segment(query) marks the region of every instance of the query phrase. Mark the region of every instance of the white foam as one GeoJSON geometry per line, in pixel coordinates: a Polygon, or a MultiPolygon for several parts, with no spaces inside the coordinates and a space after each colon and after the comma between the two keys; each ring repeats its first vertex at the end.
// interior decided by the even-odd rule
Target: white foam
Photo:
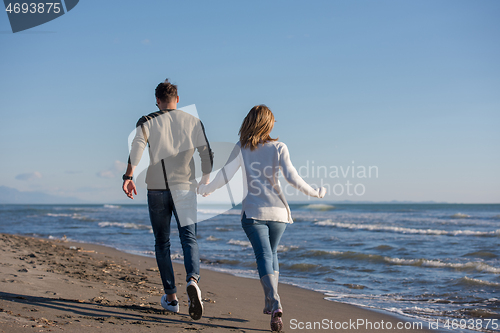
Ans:
{"type": "Polygon", "coordinates": [[[280,252],[286,252],[292,249],[296,249],[300,247],[298,246],[292,245],[288,246],[282,245],[278,245],[278,249],[276,249],[280,252]]]}
{"type": "Polygon", "coordinates": [[[231,240],[228,241],[227,244],[238,245],[244,247],[251,247],[251,243],[248,241],[244,241],[231,239],[231,240]]]}
{"type": "Polygon", "coordinates": [[[491,286],[500,287],[500,283],[491,282],[478,279],[470,278],[466,276],[461,279],[467,283],[479,285],[484,285],[491,286]]]}
{"type": "Polygon", "coordinates": [[[115,209],[121,208],[121,206],[117,205],[106,204],[102,207],[106,208],[115,209]]]}
{"type": "Polygon", "coordinates": [[[57,217],[70,217],[75,214],[70,214],[58,213],[60,214],[52,213],[47,213],[46,216],[57,217]]]}
{"type": "Polygon", "coordinates": [[[91,219],[78,213],[67,214],[65,213],[47,213],[46,216],[55,217],[68,217],[72,219],[81,220],[85,221],[86,220],[91,220],[91,219]]]}
{"type": "Polygon", "coordinates": [[[359,230],[382,231],[389,231],[408,234],[417,234],[440,235],[445,235],[456,236],[460,235],[469,236],[496,236],[500,235],[500,229],[492,231],[485,231],[463,230],[454,230],[450,231],[437,229],[422,229],[408,228],[392,226],[388,226],[372,224],[361,224],[349,223],[335,222],[328,220],[323,221],[315,222],[315,225],[324,226],[331,226],[341,228],[359,230]]]}
{"type": "Polygon", "coordinates": [[[232,231],[234,230],[230,228],[220,227],[219,227],[214,228],[218,231],[232,231]]]}
{"type": "Polygon", "coordinates": [[[335,209],[335,206],[326,204],[311,204],[304,206],[301,208],[307,209],[325,211],[335,209]]]}
{"type": "Polygon", "coordinates": [[[422,314],[420,313],[431,314],[437,314],[441,312],[441,311],[434,309],[433,308],[413,306],[414,307],[408,307],[402,310],[404,314],[407,311],[416,312],[422,314]]]}
{"type": "Polygon", "coordinates": [[[496,274],[500,274],[500,268],[494,267],[482,262],[453,263],[449,263],[443,262],[439,260],[419,259],[406,259],[396,258],[384,257],[384,261],[394,264],[398,265],[421,266],[428,267],[451,268],[461,270],[465,270],[472,269],[483,272],[487,272],[496,274]]]}
{"type": "Polygon", "coordinates": [[[147,225],[133,223],[119,222],[100,222],[98,223],[99,227],[118,227],[126,229],[149,230],[153,231],[152,230],[152,227],[147,225]]]}
{"type": "Polygon", "coordinates": [[[438,260],[420,258],[422,259],[408,259],[400,258],[384,257],[377,255],[352,252],[330,251],[319,251],[322,253],[327,253],[336,256],[344,256],[350,258],[357,258],[361,260],[376,258],[380,258],[387,263],[396,265],[417,266],[426,267],[447,268],[451,268],[459,270],[474,270],[482,272],[486,272],[496,274],[500,274],[500,268],[492,266],[480,261],[461,263],[449,263],[438,260]]]}
{"type": "Polygon", "coordinates": [[[199,266],[202,268],[208,269],[214,271],[227,273],[236,276],[254,279],[259,279],[259,276],[257,270],[252,270],[248,269],[248,270],[228,268],[218,266],[203,264],[203,263],[199,266]]]}
{"type": "Polygon", "coordinates": [[[181,254],[179,253],[178,253],[171,254],[171,260],[183,260],[184,258],[185,257],[181,254]]]}
{"type": "Polygon", "coordinates": [[[453,215],[452,214],[451,218],[470,218],[470,216],[466,214],[461,213],[457,213],[453,215]]]}

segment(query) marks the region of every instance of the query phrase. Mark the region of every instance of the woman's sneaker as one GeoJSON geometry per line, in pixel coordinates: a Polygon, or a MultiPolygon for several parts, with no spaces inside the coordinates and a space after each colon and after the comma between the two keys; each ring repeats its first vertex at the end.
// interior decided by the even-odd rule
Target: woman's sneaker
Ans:
{"type": "Polygon", "coordinates": [[[189,313],[192,319],[198,320],[202,317],[203,311],[203,303],[201,297],[201,292],[195,280],[190,280],[187,285],[187,292],[189,299],[189,313]]]}
{"type": "Polygon", "coordinates": [[[282,331],[283,327],[282,319],[281,318],[283,314],[282,310],[280,309],[276,309],[278,310],[273,311],[271,319],[270,327],[271,325],[271,331],[282,331]]]}
{"type": "Polygon", "coordinates": [[[161,304],[164,309],[171,312],[178,313],[179,311],[179,304],[177,299],[169,302],[167,300],[167,296],[165,293],[161,298],[161,304]]]}

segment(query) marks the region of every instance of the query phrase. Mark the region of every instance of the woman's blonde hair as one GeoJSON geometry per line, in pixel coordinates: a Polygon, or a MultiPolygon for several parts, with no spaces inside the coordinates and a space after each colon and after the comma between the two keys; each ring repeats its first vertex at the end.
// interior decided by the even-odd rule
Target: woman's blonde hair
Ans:
{"type": "Polygon", "coordinates": [[[278,140],[270,137],[270,133],[273,128],[275,120],[274,116],[270,109],[265,105],[257,105],[252,108],[244,119],[239,131],[241,148],[249,148],[253,151],[257,147],[259,143],[264,143],[278,140]]]}

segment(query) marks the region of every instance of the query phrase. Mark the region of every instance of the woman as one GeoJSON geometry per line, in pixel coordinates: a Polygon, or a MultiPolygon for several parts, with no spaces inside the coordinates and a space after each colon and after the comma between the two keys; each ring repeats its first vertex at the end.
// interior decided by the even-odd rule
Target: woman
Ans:
{"type": "Polygon", "coordinates": [[[282,191],[278,178],[280,169],[285,179],[294,187],[309,196],[321,198],[327,193],[325,188],[314,189],[305,182],[298,174],[291,162],[287,146],[283,143],[271,138],[270,134],[275,122],[274,116],[269,108],[264,105],[259,105],[252,108],[244,120],[239,131],[240,138],[227,163],[219,172],[210,184],[199,186],[198,193],[206,196],[227,183],[241,166],[243,172],[244,198],[242,202],[241,224],[252,245],[254,251],[261,283],[263,287],[265,296],[265,303],[264,314],[271,314],[271,331],[281,331],[283,326],[281,318],[283,313],[278,292],[278,285],[279,267],[277,253],[279,242],[287,224],[293,223],[289,207],[282,191]]]}

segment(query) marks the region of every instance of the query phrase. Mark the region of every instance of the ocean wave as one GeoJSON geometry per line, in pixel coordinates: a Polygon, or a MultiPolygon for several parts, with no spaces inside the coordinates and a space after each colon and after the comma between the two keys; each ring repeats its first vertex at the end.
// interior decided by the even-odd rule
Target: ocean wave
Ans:
{"type": "Polygon", "coordinates": [[[214,228],[218,231],[226,232],[229,231],[233,231],[233,229],[229,228],[219,227],[214,228]]]}
{"type": "Polygon", "coordinates": [[[96,221],[96,219],[90,218],[90,217],[78,214],[74,214],[71,218],[77,220],[84,221],[88,221],[93,222],[91,221],[96,221]]]}
{"type": "Polygon", "coordinates": [[[126,252],[129,253],[143,256],[154,257],[155,255],[155,251],[147,250],[128,250],[127,248],[126,252]]]}
{"type": "Polygon", "coordinates": [[[175,253],[170,255],[172,261],[173,260],[183,260],[184,258],[185,257],[181,254],[179,253],[175,253]]]}
{"type": "Polygon", "coordinates": [[[327,211],[335,209],[336,207],[332,205],[324,204],[310,204],[300,207],[303,209],[315,210],[322,211],[327,211]]]}
{"type": "Polygon", "coordinates": [[[251,279],[257,280],[259,279],[258,275],[258,271],[255,269],[238,269],[225,267],[221,267],[216,265],[211,265],[209,264],[207,265],[202,262],[202,264],[201,262],[202,268],[207,268],[214,271],[221,272],[229,274],[240,277],[250,278],[251,279]]]}
{"type": "Polygon", "coordinates": [[[82,215],[78,213],[74,213],[70,214],[66,213],[48,213],[44,215],[46,216],[53,217],[68,217],[75,220],[88,221],[95,221],[95,220],[84,215],[82,215]]]}
{"type": "Polygon", "coordinates": [[[393,250],[394,248],[392,246],[383,244],[384,245],[380,245],[372,249],[375,249],[373,250],[384,251],[393,250]]]}
{"type": "Polygon", "coordinates": [[[72,214],[58,213],[47,213],[46,216],[55,217],[70,217],[76,214],[72,214]]]}
{"type": "Polygon", "coordinates": [[[481,272],[486,272],[496,274],[500,274],[500,268],[494,267],[482,262],[453,263],[449,263],[438,260],[420,259],[406,259],[396,258],[384,257],[384,260],[392,264],[400,265],[419,266],[425,267],[448,268],[452,268],[458,270],[475,270],[481,272]]]}
{"type": "Polygon", "coordinates": [[[207,237],[206,240],[209,241],[217,241],[221,239],[215,237],[211,235],[207,237]]]}
{"type": "Polygon", "coordinates": [[[362,285],[357,284],[353,284],[349,283],[347,284],[343,284],[343,286],[348,287],[350,289],[359,289],[357,290],[365,289],[366,287],[362,285]]]}
{"type": "MultiPolygon", "coordinates": [[[[308,257],[328,257],[341,255],[349,252],[331,251],[315,250],[310,250],[301,256],[308,257]]],[[[351,253],[356,253],[354,252],[350,252],[351,253]]]]}
{"type": "Polygon", "coordinates": [[[495,258],[499,257],[495,254],[488,251],[478,251],[474,252],[468,253],[462,256],[465,257],[477,257],[491,259],[491,258],[495,258]]]}
{"type": "Polygon", "coordinates": [[[396,308],[391,308],[394,309],[394,312],[400,312],[403,315],[409,314],[422,315],[428,315],[433,316],[441,314],[442,312],[441,310],[427,307],[411,306],[412,307],[407,307],[399,310],[396,308]]]}
{"type": "Polygon", "coordinates": [[[459,279],[458,278],[457,284],[462,285],[474,285],[485,286],[483,285],[489,286],[500,287],[500,283],[493,282],[481,280],[479,279],[470,278],[466,276],[459,279]]]}
{"type": "Polygon", "coordinates": [[[121,208],[121,206],[117,205],[106,204],[102,207],[106,208],[115,209],[121,208]]]}
{"type": "Polygon", "coordinates": [[[333,251],[311,250],[302,255],[306,257],[314,257],[337,258],[352,260],[367,261],[378,263],[386,263],[394,265],[400,265],[421,267],[442,268],[450,268],[462,271],[474,270],[481,272],[486,272],[496,274],[500,274],[500,268],[489,265],[483,262],[475,261],[463,263],[449,263],[434,259],[413,259],[395,258],[374,254],[368,254],[350,251],[343,252],[339,251],[333,251]]]}
{"type": "Polygon", "coordinates": [[[492,231],[457,230],[449,231],[445,230],[435,229],[420,229],[390,226],[379,225],[375,224],[361,224],[349,223],[335,222],[328,220],[313,223],[316,225],[323,226],[329,226],[357,230],[382,231],[389,231],[398,233],[411,234],[443,235],[456,236],[500,236],[500,229],[492,231]]]}
{"type": "Polygon", "coordinates": [[[286,252],[290,250],[294,250],[299,248],[299,246],[292,245],[288,246],[282,245],[278,245],[278,252],[286,252]]]}
{"type": "Polygon", "coordinates": [[[290,270],[300,271],[303,272],[307,272],[315,270],[321,267],[322,266],[314,264],[306,263],[296,263],[298,264],[286,265],[285,266],[286,268],[290,270]]]}
{"type": "Polygon", "coordinates": [[[152,227],[147,225],[133,223],[121,222],[99,222],[98,225],[103,228],[106,227],[117,227],[127,229],[145,230],[149,230],[152,231],[152,227]]]}
{"type": "Polygon", "coordinates": [[[244,241],[231,239],[226,243],[229,244],[234,245],[238,245],[244,247],[251,247],[251,243],[248,241],[244,241]]]}
{"type": "Polygon", "coordinates": [[[453,215],[452,214],[451,218],[459,219],[464,218],[470,218],[470,216],[466,214],[461,213],[457,213],[453,215]]]}

